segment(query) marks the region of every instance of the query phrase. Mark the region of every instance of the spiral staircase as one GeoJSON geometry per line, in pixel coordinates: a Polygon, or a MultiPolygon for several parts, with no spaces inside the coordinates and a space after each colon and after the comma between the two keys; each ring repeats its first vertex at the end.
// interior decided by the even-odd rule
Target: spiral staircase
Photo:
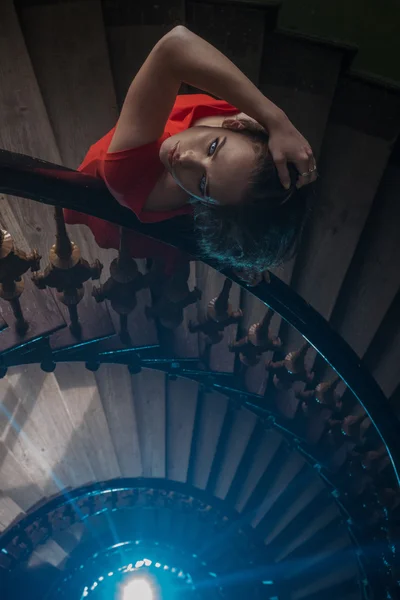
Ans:
{"type": "MultiPolygon", "coordinates": [[[[146,571],[166,590],[185,598],[243,598],[293,600],[397,598],[399,580],[398,403],[400,399],[399,236],[400,142],[400,94],[395,90],[358,76],[351,68],[355,47],[314,39],[274,28],[281,2],[170,0],[156,3],[101,0],[2,0],[0,7],[0,211],[1,238],[0,273],[0,599],[114,598],[126,577],[146,571]],[[124,253],[123,233],[120,251],[98,249],[89,230],[82,226],[64,227],[61,211],[33,199],[55,204],[56,193],[29,176],[46,170],[50,181],[67,185],[90,145],[113,126],[132,78],[157,40],[177,23],[183,23],[224,52],[270,98],[283,108],[311,143],[318,158],[320,176],[317,200],[297,257],[252,289],[201,261],[185,262],[169,281],[162,277],[159,261],[131,260],[124,253]],[[65,267],[80,265],[79,252],[89,263],[66,284],[56,278],[65,267]]],[[[78,178],[73,193],[100,198],[101,189],[78,178]]],[[[197,91],[183,84],[182,93],[197,91]]]]}

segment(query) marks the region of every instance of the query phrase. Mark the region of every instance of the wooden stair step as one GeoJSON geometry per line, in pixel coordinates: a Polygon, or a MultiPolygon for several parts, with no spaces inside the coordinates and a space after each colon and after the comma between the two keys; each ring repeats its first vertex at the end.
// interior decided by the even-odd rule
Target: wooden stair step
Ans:
{"type": "Polygon", "coordinates": [[[303,470],[305,466],[304,459],[296,452],[294,452],[285,460],[280,472],[275,478],[275,473],[271,474],[271,470],[269,474],[270,479],[267,486],[263,491],[263,497],[256,508],[254,517],[252,520],[253,527],[257,527],[261,520],[265,518],[271,508],[275,503],[279,503],[281,496],[292,482],[303,470]]]}
{"type": "MultiPolygon", "coordinates": [[[[398,233],[398,226],[400,222],[400,208],[398,200],[398,191],[400,184],[400,165],[389,161],[379,187],[367,222],[347,273],[331,318],[332,327],[346,340],[360,357],[364,355],[391,305],[400,287],[400,274],[398,266],[398,258],[400,250],[400,239],[398,233]]],[[[400,97],[397,108],[400,114],[400,97]]],[[[400,383],[400,372],[396,381],[400,383]]]]}
{"type": "Polygon", "coordinates": [[[346,532],[337,535],[334,540],[327,543],[322,543],[318,552],[295,564],[289,575],[290,581],[293,586],[299,587],[306,584],[315,571],[318,570],[319,576],[328,571],[330,571],[338,565],[348,561],[352,562],[355,561],[354,550],[351,545],[348,533],[346,532]]]}
{"type": "Polygon", "coordinates": [[[206,489],[210,474],[213,462],[228,406],[227,398],[218,393],[203,393],[197,411],[195,427],[192,440],[191,463],[189,470],[190,476],[187,483],[189,483],[201,489],[206,489]]]}
{"type": "Polygon", "coordinates": [[[54,374],[73,430],[67,450],[68,453],[77,450],[82,461],[82,470],[89,469],[89,473],[94,473],[88,481],[101,481],[122,476],[106,416],[102,403],[98,386],[94,374],[87,370],[83,363],[59,363],[54,374]]]}
{"type": "MultiPolygon", "coordinates": [[[[8,325],[4,319],[3,319],[1,315],[0,316],[0,334],[6,327],[7,329],[8,325]]],[[[0,311],[2,308],[3,307],[0,307],[0,311]]]]}
{"type": "MultiPolygon", "coordinates": [[[[81,2],[20,7],[20,17],[28,50],[52,126],[62,162],[54,161],[70,168],[77,168],[91,145],[115,125],[117,118],[117,109],[100,2],[81,2]]],[[[86,283],[86,293],[78,308],[82,330],[81,340],[77,340],[67,329],[51,337],[52,350],[63,350],[80,342],[85,343],[108,337],[116,333],[105,305],[94,302],[91,296],[91,286],[86,283]]],[[[69,228],[72,240],[79,245],[83,257],[91,263],[98,257],[103,264],[109,261],[110,253],[99,248],[87,227],[82,225],[69,228]]],[[[68,319],[66,307],[61,307],[63,314],[68,319]]],[[[47,232],[51,246],[51,230],[47,232]]]]}
{"type": "Polygon", "coordinates": [[[99,392],[102,405],[122,477],[140,477],[142,473],[142,463],[138,429],[138,417],[133,397],[132,379],[126,366],[115,364],[103,364],[94,376],[99,392]]]}
{"type": "Polygon", "coordinates": [[[243,409],[235,410],[233,423],[229,433],[224,453],[218,466],[218,471],[213,492],[215,496],[224,499],[227,495],[236,473],[255,428],[257,419],[253,412],[243,409]]]}
{"type": "Polygon", "coordinates": [[[9,352],[18,352],[20,349],[26,351],[29,344],[33,344],[36,341],[51,335],[58,335],[67,329],[67,324],[61,312],[59,304],[55,301],[52,293],[48,290],[38,290],[32,282],[29,275],[24,277],[24,282],[25,288],[20,300],[20,304],[24,318],[28,323],[29,327],[25,333],[21,334],[16,330],[17,321],[13,313],[10,305],[5,301],[1,301],[0,312],[9,326],[0,331],[0,355],[9,352]]]}
{"type": "Polygon", "coordinates": [[[346,563],[338,569],[336,569],[326,576],[319,578],[297,590],[294,591],[292,596],[293,600],[316,600],[321,597],[321,592],[326,598],[326,593],[330,593],[332,590],[332,595],[327,597],[332,598],[332,599],[342,597],[342,592],[349,591],[349,587],[353,587],[353,583],[358,579],[357,565],[350,563],[346,563]],[[345,585],[340,585],[345,581],[345,585]]]}
{"type": "MultiPolygon", "coordinates": [[[[293,531],[298,525],[292,524],[298,516],[302,521],[301,512],[304,510],[311,510],[309,507],[316,497],[320,495],[325,490],[324,485],[320,478],[314,478],[306,488],[300,491],[297,491],[295,499],[292,497],[289,505],[285,502],[286,498],[283,498],[282,507],[281,503],[272,509],[267,520],[265,532],[267,534],[264,539],[265,543],[273,548],[274,544],[279,544],[279,536],[287,535],[287,528],[292,527],[293,531]]],[[[262,528],[264,523],[260,523],[258,530],[262,536],[263,534],[262,528]]],[[[308,478],[312,479],[311,473],[308,478]]],[[[316,510],[321,507],[317,505],[316,510]]],[[[272,548],[272,554],[275,552],[272,548]]]]}
{"type": "MultiPolygon", "coordinates": [[[[52,334],[49,339],[49,344],[52,352],[56,355],[61,352],[68,350],[72,351],[88,344],[113,337],[116,333],[113,323],[108,312],[104,312],[104,307],[99,308],[92,298],[88,297],[87,292],[84,298],[78,306],[78,314],[80,330],[78,335],[74,334],[68,326],[52,334]]],[[[67,307],[59,304],[60,312],[63,314],[65,321],[70,322],[69,314],[67,307]]]]}
{"type": "Polygon", "coordinates": [[[315,486],[313,490],[313,495],[307,498],[308,503],[303,505],[288,524],[268,543],[268,550],[271,560],[284,560],[287,555],[304,544],[315,534],[330,523],[332,519],[337,517],[337,509],[332,498],[327,491],[325,487],[319,488],[315,493],[315,486]]]}
{"type": "Polygon", "coordinates": [[[400,293],[397,293],[378,330],[364,357],[364,361],[366,365],[372,373],[386,396],[391,397],[399,383],[398,365],[400,353],[400,293]]]}
{"type": "Polygon", "coordinates": [[[237,3],[228,5],[219,3],[188,1],[186,5],[186,23],[189,29],[213,45],[233,62],[247,77],[257,85],[259,77],[264,36],[264,16],[259,9],[237,3]]]}
{"type": "Polygon", "coordinates": [[[143,0],[133,3],[113,0],[103,4],[104,21],[109,49],[109,58],[114,78],[118,107],[121,108],[127,92],[132,81],[152,49],[162,36],[171,30],[173,26],[185,23],[185,2],[181,0],[175,0],[166,4],[153,4],[143,0]]]}
{"type": "MultiPolygon", "coordinates": [[[[346,54],[344,49],[326,46],[286,33],[274,32],[266,35],[261,66],[259,87],[263,94],[284,110],[293,123],[311,144],[317,161],[319,172],[324,176],[318,159],[337,82],[346,54]]],[[[248,293],[244,293],[242,307],[244,315],[242,326],[247,331],[251,324],[261,321],[266,311],[265,305],[248,293]]],[[[268,378],[264,368],[264,360],[272,357],[270,353],[266,353],[257,365],[246,370],[246,381],[250,392],[264,394],[268,378]]],[[[295,260],[294,259],[271,271],[289,285],[292,276],[295,260]]],[[[276,314],[271,325],[272,333],[278,334],[282,319],[276,314]]]]}
{"type": "MultiPolygon", "coordinates": [[[[319,196],[300,251],[292,284],[297,292],[328,320],[331,316],[338,296],[372,206],[373,201],[387,164],[393,142],[400,127],[399,98],[393,93],[380,89],[349,76],[342,76],[337,87],[324,143],[320,164],[321,175],[319,196]]],[[[298,345],[300,336],[292,329],[287,332],[289,350],[298,345]]],[[[314,354],[309,352],[309,362],[314,354]]]]}
{"type": "Polygon", "coordinates": [[[165,478],[166,474],[166,414],[165,373],[155,370],[143,369],[140,373],[132,376],[133,399],[136,417],[142,466],[142,476],[149,477],[165,478]]]}
{"type": "Polygon", "coordinates": [[[2,532],[21,517],[25,514],[18,504],[9,497],[2,493],[0,496],[0,533],[2,532]]]}
{"type": "Polygon", "coordinates": [[[238,491],[239,493],[231,500],[235,502],[235,509],[241,513],[248,504],[249,500],[260,481],[263,475],[276,455],[281,452],[283,442],[283,438],[275,431],[271,430],[263,431],[260,443],[256,445],[253,460],[249,461],[250,457],[244,455],[243,459],[246,460],[247,465],[250,461],[248,471],[241,483],[241,487],[238,491]]]}
{"type": "Polygon", "coordinates": [[[307,522],[303,522],[303,527],[299,528],[287,544],[280,544],[279,550],[275,557],[275,562],[280,562],[295,553],[300,554],[303,552],[307,553],[314,536],[323,530],[324,536],[335,535],[337,528],[338,519],[340,515],[339,511],[333,499],[331,503],[325,506],[323,510],[311,516],[307,522]]]}
{"type": "Polygon", "coordinates": [[[275,529],[280,520],[284,520],[288,511],[290,511],[293,502],[293,498],[301,495],[304,490],[320,479],[306,463],[291,479],[284,489],[278,490],[279,496],[275,495],[272,502],[270,500],[262,512],[265,514],[257,517],[257,531],[261,532],[264,525],[266,530],[271,535],[270,527],[271,523],[275,524],[275,529]]]}
{"type": "Polygon", "coordinates": [[[167,469],[166,474],[168,479],[176,481],[186,482],[188,474],[190,455],[194,432],[194,428],[199,389],[199,383],[180,377],[175,380],[167,379],[166,385],[167,413],[166,411],[167,459],[167,469]]]}
{"type": "Polygon", "coordinates": [[[34,569],[44,565],[50,565],[58,569],[68,555],[66,553],[53,539],[48,539],[45,544],[38,546],[32,554],[27,566],[28,569],[34,569]]]}

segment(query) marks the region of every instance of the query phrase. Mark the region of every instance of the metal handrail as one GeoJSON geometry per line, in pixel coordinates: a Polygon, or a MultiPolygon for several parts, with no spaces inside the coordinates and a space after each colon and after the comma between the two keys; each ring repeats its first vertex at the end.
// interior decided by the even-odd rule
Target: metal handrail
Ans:
{"type": "Polygon", "coordinates": [[[25,155],[0,150],[0,192],[30,199],[46,204],[71,209],[109,221],[173,246],[212,267],[231,279],[277,313],[303,336],[338,374],[362,406],[382,439],[392,463],[398,485],[400,485],[400,444],[398,424],[386,398],[376,381],[350,346],[334,331],[326,320],[291,288],[270,272],[268,281],[262,281],[256,286],[250,287],[237,277],[233,271],[219,268],[217,264],[201,255],[194,237],[188,238],[165,226],[161,228],[154,224],[144,224],[128,209],[121,206],[110,193],[102,180],[59,165],[25,155]]]}

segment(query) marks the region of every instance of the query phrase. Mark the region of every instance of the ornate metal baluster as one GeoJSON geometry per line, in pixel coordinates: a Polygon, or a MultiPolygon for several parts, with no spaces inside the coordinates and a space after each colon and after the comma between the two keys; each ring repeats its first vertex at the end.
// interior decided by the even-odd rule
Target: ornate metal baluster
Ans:
{"type": "Polygon", "coordinates": [[[302,381],[308,383],[312,382],[314,375],[307,370],[305,364],[305,357],[310,346],[306,341],[299,350],[288,353],[284,360],[276,362],[270,361],[266,361],[266,369],[273,374],[273,382],[276,387],[284,389],[289,389],[295,381],[302,381]]]}
{"type": "Polygon", "coordinates": [[[51,247],[49,255],[50,264],[46,268],[43,273],[37,273],[32,278],[36,286],[40,289],[50,287],[56,289],[58,298],[68,308],[71,321],[70,330],[78,339],[82,333],[78,315],[77,306],[84,296],[84,290],[83,283],[89,279],[99,279],[103,266],[97,258],[92,265],[82,258],[79,247],[69,238],[66,228],[62,208],[56,207],[54,213],[56,224],[56,243],[51,247]]]}
{"type": "Polygon", "coordinates": [[[181,264],[169,278],[163,281],[162,272],[162,265],[154,259],[151,273],[154,273],[154,277],[151,283],[153,290],[153,295],[158,297],[154,299],[151,307],[146,307],[146,316],[149,318],[158,318],[162,326],[172,330],[177,328],[183,322],[183,312],[186,307],[194,303],[201,298],[201,291],[196,287],[191,291],[189,290],[188,281],[190,274],[190,265],[189,261],[181,264]],[[160,282],[162,286],[162,290],[160,292],[160,282]]]}
{"type": "Polygon", "coordinates": [[[102,302],[107,299],[111,302],[111,306],[120,317],[120,341],[128,346],[132,343],[128,332],[128,316],[135,308],[137,304],[136,293],[149,285],[151,274],[144,275],[139,272],[136,261],[131,257],[129,250],[128,239],[129,231],[121,227],[120,230],[120,244],[118,257],[113,260],[110,266],[110,278],[101,286],[93,288],[92,293],[97,302],[102,302]]]}
{"type": "Polygon", "coordinates": [[[193,333],[201,331],[206,335],[206,340],[208,345],[218,344],[223,338],[223,330],[228,326],[232,324],[238,323],[243,314],[241,310],[234,311],[229,301],[229,294],[233,282],[229,279],[225,279],[222,290],[219,295],[211,300],[208,305],[207,312],[207,316],[205,321],[197,324],[190,321],[188,327],[190,332],[193,333]]]}
{"type": "Polygon", "coordinates": [[[11,236],[7,231],[0,229],[0,298],[10,303],[14,315],[16,320],[15,328],[18,335],[23,336],[28,330],[29,324],[24,317],[21,307],[19,299],[24,289],[24,283],[21,276],[30,268],[33,272],[39,270],[41,257],[35,249],[31,254],[27,254],[16,247],[11,236]]]}
{"type": "Polygon", "coordinates": [[[279,337],[274,335],[270,331],[270,325],[274,312],[270,310],[266,312],[262,321],[251,325],[246,336],[239,340],[229,345],[229,350],[239,355],[240,360],[244,366],[254,366],[259,363],[261,355],[268,350],[274,351],[282,347],[282,343],[279,337]]]}

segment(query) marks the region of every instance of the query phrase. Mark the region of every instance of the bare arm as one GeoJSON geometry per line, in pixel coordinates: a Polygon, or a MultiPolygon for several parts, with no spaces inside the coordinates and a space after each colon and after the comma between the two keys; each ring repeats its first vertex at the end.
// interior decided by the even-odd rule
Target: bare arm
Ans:
{"type": "Polygon", "coordinates": [[[228,58],[207,42],[183,26],[178,26],[175,30],[174,42],[171,46],[171,69],[177,79],[201,89],[228,102],[255,120],[268,130],[269,136],[269,150],[277,168],[282,185],[288,189],[291,182],[287,165],[289,161],[295,164],[299,172],[303,174],[298,180],[297,187],[314,181],[317,176],[315,160],[309,143],[293,125],[284,112],[267,98],[261,92],[228,58]]]}
{"type": "Polygon", "coordinates": [[[281,119],[285,118],[285,113],[268,99],[262,93],[231,61],[213,46],[183,26],[178,26],[171,51],[173,63],[172,68],[178,79],[224,100],[231,104],[266,127],[281,119]]]}

